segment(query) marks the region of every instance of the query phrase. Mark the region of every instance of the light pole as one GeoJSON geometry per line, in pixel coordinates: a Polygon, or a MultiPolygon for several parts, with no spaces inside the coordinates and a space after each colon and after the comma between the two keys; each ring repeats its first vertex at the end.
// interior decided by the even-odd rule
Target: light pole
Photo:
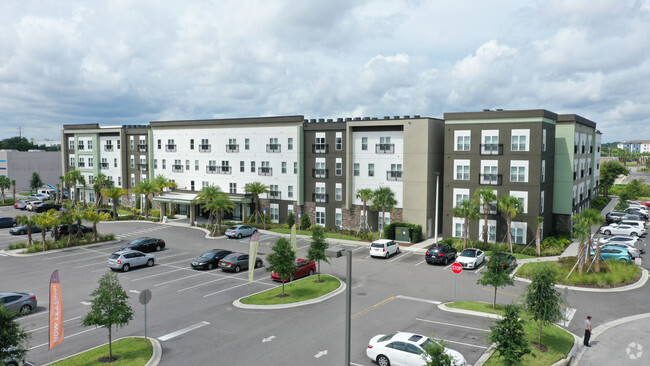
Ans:
{"type": "Polygon", "coordinates": [[[345,332],[345,361],[344,365],[350,365],[350,351],[351,347],[350,343],[351,337],[351,278],[352,256],[352,252],[341,247],[338,246],[326,249],[325,254],[329,257],[337,258],[343,255],[347,256],[346,261],[346,309],[345,332]]]}
{"type": "Polygon", "coordinates": [[[439,184],[440,172],[435,172],[436,176],[436,191],[435,212],[435,217],[434,230],[435,234],[434,241],[436,244],[438,241],[438,221],[439,201],[439,184]]]}

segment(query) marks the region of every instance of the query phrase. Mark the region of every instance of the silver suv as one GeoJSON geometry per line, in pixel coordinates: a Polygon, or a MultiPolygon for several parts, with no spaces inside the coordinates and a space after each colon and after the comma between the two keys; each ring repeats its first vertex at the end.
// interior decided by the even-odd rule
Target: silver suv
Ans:
{"type": "Polygon", "coordinates": [[[113,270],[121,270],[125,272],[129,271],[131,268],[145,265],[149,267],[153,266],[155,262],[155,258],[153,254],[140,252],[135,250],[116,251],[110,255],[107,265],[113,270]]]}

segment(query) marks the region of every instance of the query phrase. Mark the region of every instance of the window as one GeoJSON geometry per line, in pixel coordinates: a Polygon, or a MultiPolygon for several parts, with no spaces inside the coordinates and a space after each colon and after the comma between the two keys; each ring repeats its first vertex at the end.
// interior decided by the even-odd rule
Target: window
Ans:
{"type": "Polygon", "coordinates": [[[87,144],[88,148],[88,150],[92,150],[92,140],[88,140],[87,144]]]}
{"type": "Polygon", "coordinates": [[[191,181],[190,182],[190,190],[193,191],[195,190],[195,181],[193,180],[191,181]]]}
{"type": "Polygon", "coordinates": [[[288,150],[293,150],[293,138],[288,138],[287,147],[288,150]]]}
{"type": "Polygon", "coordinates": [[[294,162],[293,164],[294,170],[293,168],[294,174],[296,174],[298,173],[298,166],[297,162],[294,162]]]}
{"type": "Polygon", "coordinates": [[[326,153],[328,152],[328,148],[326,143],[325,134],[326,133],[318,132],[315,135],[315,143],[313,146],[313,152],[316,153],[326,153]]]}
{"type": "Polygon", "coordinates": [[[338,176],[342,176],[342,160],[341,158],[337,158],[336,160],[335,167],[335,175],[338,176]]]}
{"type": "Polygon", "coordinates": [[[166,169],[166,159],[162,159],[162,168],[163,170],[166,169]]]}
{"type": "Polygon", "coordinates": [[[240,161],[240,172],[245,172],[245,161],[240,161]]]}
{"type": "Polygon", "coordinates": [[[498,161],[492,160],[481,160],[481,173],[479,179],[479,184],[488,185],[500,185],[501,183],[499,178],[498,169],[498,161]]]}
{"type": "Polygon", "coordinates": [[[389,180],[393,180],[397,181],[398,180],[402,180],[403,173],[402,168],[402,164],[391,164],[391,169],[387,173],[387,179],[389,180]]]}
{"type": "Polygon", "coordinates": [[[194,163],[195,171],[197,171],[199,170],[199,160],[195,160],[195,165],[194,163]]]}
{"type": "Polygon", "coordinates": [[[175,159],[172,167],[172,171],[175,172],[181,172],[183,171],[183,167],[180,159],[175,159]]]}
{"type": "Polygon", "coordinates": [[[288,190],[287,195],[288,198],[292,198],[293,196],[293,186],[288,186],[288,190]]]}
{"type": "Polygon", "coordinates": [[[84,150],[84,144],[83,140],[78,140],[78,150],[84,150]]]}
{"type": "Polygon", "coordinates": [[[384,227],[388,225],[390,225],[390,212],[378,212],[378,229],[383,232],[384,227]]]}
{"type": "Polygon", "coordinates": [[[545,152],[546,150],[546,143],[547,131],[548,130],[544,129],[542,131],[542,151],[545,152]]]}
{"type": "Polygon", "coordinates": [[[271,222],[275,223],[279,223],[279,204],[275,203],[271,203],[270,206],[270,216],[271,222]]]}
{"type": "Polygon", "coordinates": [[[269,185],[269,198],[274,199],[280,199],[280,192],[278,186],[279,185],[269,185]]]}
{"type": "Polygon", "coordinates": [[[130,139],[129,146],[131,150],[135,149],[135,141],[134,136],[130,136],[130,139]]]}
{"type": "Polygon", "coordinates": [[[117,168],[118,166],[118,159],[116,158],[114,158],[114,167],[117,168]]]}
{"type": "Polygon", "coordinates": [[[545,196],[544,191],[541,191],[540,196],[540,214],[544,213],[544,202],[545,196]]]}
{"type": "Polygon", "coordinates": [[[541,165],[541,182],[545,182],[545,160],[542,160],[541,165]]]}
{"type": "Polygon", "coordinates": [[[512,222],[511,224],[511,228],[510,233],[512,242],[518,244],[526,244],[526,236],[527,224],[524,222],[512,222]]]}
{"type": "Polygon", "coordinates": [[[118,176],[118,186],[121,186],[122,184],[121,180],[121,176],[118,176]]]}
{"type": "Polygon", "coordinates": [[[235,183],[231,182],[230,184],[229,182],[229,193],[234,194],[238,193],[237,192],[237,183],[235,183]]]}
{"type": "Polygon", "coordinates": [[[185,167],[186,171],[190,171],[190,160],[186,160],[185,167]]]}
{"type": "Polygon", "coordinates": [[[385,137],[380,137],[380,143],[376,145],[376,153],[393,154],[394,152],[394,144],[391,144],[391,140],[389,136],[385,137]]]}
{"type": "Polygon", "coordinates": [[[530,133],[530,129],[513,129],[511,133],[511,151],[528,151],[528,142],[530,133]]]}
{"type": "Polygon", "coordinates": [[[194,139],[190,139],[190,150],[194,150],[194,139]]]}
{"type": "Polygon", "coordinates": [[[368,149],[368,138],[366,137],[362,137],[361,142],[361,148],[363,151],[367,151],[368,149]]]}
{"type": "Polygon", "coordinates": [[[527,173],[528,169],[528,161],[523,161],[511,160],[510,177],[510,182],[528,182],[528,177],[527,173]]]}
{"type": "Polygon", "coordinates": [[[454,188],[453,191],[453,195],[454,199],[452,207],[456,207],[460,205],[463,201],[469,201],[469,189],[464,189],[454,188]]]}
{"type": "Polygon", "coordinates": [[[338,150],[342,150],[342,132],[336,132],[335,145],[335,149],[338,150]]]}
{"type": "Polygon", "coordinates": [[[374,177],[374,165],[373,163],[369,163],[368,166],[368,176],[370,177],[374,177]]]}
{"type": "Polygon", "coordinates": [[[199,151],[202,152],[210,152],[211,150],[211,146],[209,143],[209,139],[201,139],[201,143],[199,146],[199,151]]]}
{"type": "Polygon", "coordinates": [[[134,174],[131,174],[131,187],[134,187],[135,185],[135,178],[134,174]]]}
{"type": "Polygon", "coordinates": [[[121,145],[121,141],[119,139],[117,140],[116,141],[116,145],[118,150],[119,150],[121,145]]]}
{"type": "Polygon", "coordinates": [[[251,173],[255,173],[256,172],[255,165],[255,161],[251,161],[251,173]]]}
{"type": "Polygon", "coordinates": [[[342,183],[336,183],[335,190],[335,200],[338,201],[342,201],[342,183]]]}
{"type": "Polygon", "coordinates": [[[325,217],[325,208],[323,207],[316,207],[316,224],[323,226],[327,225],[326,224],[325,217]]]}
{"type": "Polygon", "coordinates": [[[338,227],[342,227],[342,209],[340,208],[336,208],[335,213],[335,225],[338,227]]]}
{"type": "Polygon", "coordinates": [[[153,165],[154,169],[158,169],[158,160],[156,159],[153,160],[153,165]]]}
{"type": "Polygon", "coordinates": [[[259,171],[259,174],[262,175],[268,175],[268,176],[272,175],[272,170],[270,166],[270,162],[268,161],[262,161],[261,164],[259,171]]]}
{"type": "Polygon", "coordinates": [[[249,150],[250,148],[250,140],[249,138],[245,138],[245,150],[249,150]]]}
{"type": "Polygon", "coordinates": [[[362,211],[360,211],[360,219],[359,224],[360,222],[360,230],[364,229],[368,226],[367,223],[367,217],[364,216],[364,212],[362,211]]]}
{"type": "Polygon", "coordinates": [[[90,168],[94,167],[94,162],[92,157],[89,157],[88,160],[88,167],[90,168]]]}
{"type": "Polygon", "coordinates": [[[328,178],[328,173],[326,167],[326,163],[324,158],[316,158],[315,168],[313,172],[313,177],[316,178],[328,178]]]}
{"type": "Polygon", "coordinates": [[[209,182],[207,181],[202,181],[202,188],[208,187],[209,186],[209,182]]]}
{"type": "Polygon", "coordinates": [[[107,169],[109,165],[107,158],[101,158],[101,164],[100,168],[103,169],[107,169]]]}
{"type": "Polygon", "coordinates": [[[166,147],[166,151],[169,152],[176,152],[176,147],[174,139],[168,139],[168,141],[166,147]]]}
{"type": "Polygon", "coordinates": [[[354,176],[359,176],[360,174],[360,167],[359,163],[354,163],[354,176]]]}
{"type": "Polygon", "coordinates": [[[455,159],[454,162],[455,180],[469,180],[470,178],[470,160],[459,159],[455,159]]]}
{"type": "Polygon", "coordinates": [[[463,238],[464,236],[464,219],[462,218],[453,217],[452,223],[453,225],[453,237],[459,238],[463,238]]]}
{"type": "Polygon", "coordinates": [[[74,156],[70,156],[70,165],[71,167],[75,167],[75,158],[74,156]]]}
{"type": "Polygon", "coordinates": [[[83,157],[79,157],[78,167],[85,167],[85,158],[83,157]]]}
{"type": "MultiPolygon", "coordinates": [[[[496,240],[496,220],[488,220],[488,241],[491,242],[495,242],[496,240]]],[[[479,221],[479,241],[483,241],[484,227],[485,220],[483,219],[482,219],[480,220],[479,221]]]]}
{"type": "Polygon", "coordinates": [[[135,160],[133,155],[131,155],[130,158],[130,168],[132,168],[132,170],[135,166],[135,160]]]}
{"type": "Polygon", "coordinates": [[[157,149],[160,150],[162,145],[161,143],[161,139],[158,139],[157,142],[157,149]]]}
{"type": "Polygon", "coordinates": [[[74,150],[74,140],[72,137],[69,141],[69,148],[70,150],[74,150]]]}
{"type": "Polygon", "coordinates": [[[499,147],[499,130],[484,130],[480,133],[482,133],[482,139],[483,143],[480,150],[481,155],[501,155],[501,150],[499,147]]]}
{"type": "Polygon", "coordinates": [[[469,130],[454,130],[455,151],[470,151],[471,131],[469,130]]]}
{"type": "Polygon", "coordinates": [[[527,214],[527,210],[528,192],[526,191],[510,191],[510,196],[512,196],[518,199],[522,204],[523,210],[522,214],[527,214]]]}
{"type": "Polygon", "coordinates": [[[326,188],[324,183],[317,183],[315,188],[314,201],[318,203],[327,203],[327,199],[326,188]]]}
{"type": "Polygon", "coordinates": [[[281,164],[281,170],[282,174],[286,174],[287,172],[287,163],[283,161],[281,164]]]}
{"type": "Polygon", "coordinates": [[[273,153],[280,152],[280,145],[278,142],[278,138],[269,138],[269,143],[267,146],[266,152],[271,152],[273,153]]]}

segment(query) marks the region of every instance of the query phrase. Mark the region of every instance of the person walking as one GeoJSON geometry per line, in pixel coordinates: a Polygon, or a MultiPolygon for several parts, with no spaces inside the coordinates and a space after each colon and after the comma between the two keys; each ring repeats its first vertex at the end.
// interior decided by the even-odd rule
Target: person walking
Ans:
{"type": "Polygon", "coordinates": [[[591,347],[590,342],[591,332],[592,330],[591,325],[591,321],[592,317],[588,315],[585,321],[585,326],[584,345],[587,347],[591,347]]]}

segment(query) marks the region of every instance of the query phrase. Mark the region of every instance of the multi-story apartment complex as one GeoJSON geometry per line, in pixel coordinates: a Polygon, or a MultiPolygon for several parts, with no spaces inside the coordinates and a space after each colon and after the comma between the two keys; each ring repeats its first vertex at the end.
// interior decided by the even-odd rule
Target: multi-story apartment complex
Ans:
{"type": "Polygon", "coordinates": [[[632,153],[650,153],[650,140],[632,140],[628,141],[625,141],[617,143],[617,148],[626,150],[632,153]]]}

